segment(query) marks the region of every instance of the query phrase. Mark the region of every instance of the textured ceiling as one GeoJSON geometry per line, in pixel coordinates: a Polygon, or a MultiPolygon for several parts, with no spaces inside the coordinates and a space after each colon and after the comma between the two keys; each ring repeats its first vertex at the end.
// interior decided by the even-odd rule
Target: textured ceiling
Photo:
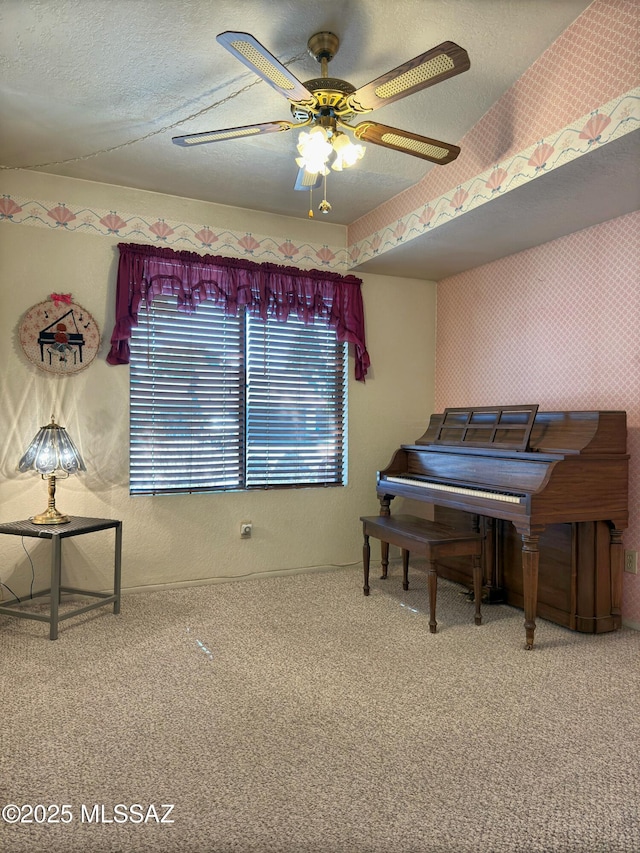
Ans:
{"type": "MultiPolygon", "coordinates": [[[[288,101],[255,76],[214,40],[217,34],[228,29],[250,32],[272,53],[303,81],[320,75],[319,65],[306,51],[308,37],[325,29],[338,34],[341,45],[328,71],[358,87],[447,39],[467,49],[472,67],[463,74],[375,111],[374,120],[453,143],[458,142],[589,4],[590,0],[321,0],[233,0],[0,0],[0,108],[3,118],[0,130],[0,165],[25,168],[296,217],[307,217],[308,193],[294,191],[296,138],[291,132],[188,148],[172,145],[171,136],[290,118],[288,101]]],[[[365,157],[353,170],[329,177],[328,193],[333,209],[327,221],[347,225],[423,178],[432,166],[417,158],[369,144],[365,157]]]]}

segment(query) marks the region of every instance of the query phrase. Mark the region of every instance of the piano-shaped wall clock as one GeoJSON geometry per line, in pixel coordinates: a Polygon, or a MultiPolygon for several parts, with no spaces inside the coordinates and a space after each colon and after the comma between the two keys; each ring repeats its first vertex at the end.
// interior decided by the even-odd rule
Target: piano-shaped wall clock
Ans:
{"type": "Polygon", "coordinates": [[[95,357],[100,346],[100,331],[92,315],[81,306],[71,301],[71,294],[52,294],[49,300],[39,303],[27,311],[21,321],[19,329],[20,343],[28,359],[39,368],[50,373],[59,374],[74,374],[88,367],[95,357]]]}

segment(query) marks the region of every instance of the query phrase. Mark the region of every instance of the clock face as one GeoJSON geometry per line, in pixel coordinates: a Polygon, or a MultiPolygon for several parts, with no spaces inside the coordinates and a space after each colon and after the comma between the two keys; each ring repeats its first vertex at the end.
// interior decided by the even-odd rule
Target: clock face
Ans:
{"type": "Polygon", "coordinates": [[[47,301],[36,305],[26,312],[20,324],[19,331],[20,342],[27,358],[39,368],[48,372],[58,374],[72,374],[87,368],[95,357],[100,346],[100,332],[94,319],[85,309],[75,303],[47,301]]]}

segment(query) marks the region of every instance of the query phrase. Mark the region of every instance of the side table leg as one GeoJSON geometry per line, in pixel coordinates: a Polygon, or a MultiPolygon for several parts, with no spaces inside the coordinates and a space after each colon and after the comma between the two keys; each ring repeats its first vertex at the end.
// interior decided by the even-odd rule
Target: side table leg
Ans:
{"type": "Polygon", "coordinates": [[[114,568],[114,594],[116,598],[114,602],[113,609],[114,614],[120,614],[121,584],[121,563],[122,541],[122,523],[121,521],[115,529],[115,545],[114,568]]]}
{"type": "Polygon", "coordinates": [[[59,535],[53,535],[52,539],[51,578],[50,601],[50,640],[56,640],[58,637],[58,624],[60,597],[61,573],[61,539],[59,535]]]}

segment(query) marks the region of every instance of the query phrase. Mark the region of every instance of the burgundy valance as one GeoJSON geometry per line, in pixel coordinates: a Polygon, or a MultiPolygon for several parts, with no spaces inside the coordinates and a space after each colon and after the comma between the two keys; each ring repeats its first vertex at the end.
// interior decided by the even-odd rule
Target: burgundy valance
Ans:
{"type": "Polygon", "coordinates": [[[147,245],[121,243],[116,295],[116,319],[107,360],[112,365],[129,363],[131,330],[138,323],[138,310],[142,300],[148,305],[160,294],[176,296],[179,310],[193,312],[201,301],[210,300],[220,305],[227,314],[236,314],[239,307],[248,310],[252,315],[285,321],[291,312],[308,325],[319,319],[336,331],[337,340],[352,343],[355,349],[355,377],[364,381],[370,362],[365,343],[364,318],[360,279],[354,276],[319,270],[306,270],[269,263],[259,263],[243,259],[222,257],[147,245]]]}

